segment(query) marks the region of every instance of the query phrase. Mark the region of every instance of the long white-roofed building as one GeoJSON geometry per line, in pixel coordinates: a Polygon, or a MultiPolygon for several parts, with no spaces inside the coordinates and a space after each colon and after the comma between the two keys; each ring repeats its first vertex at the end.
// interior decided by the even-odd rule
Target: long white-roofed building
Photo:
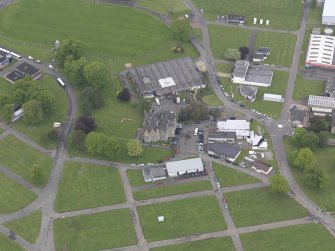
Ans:
{"type": "Polygon", "coordinates": [[[311,34],[305,62],[305,67],[313,67],[333,69],[335,70],[335,60],[334,56],[335,50],[335,37],[333,36],[311,34]]]}
{"type": "Polygon", "coordinates": [[[176,161],[168,162],[166,164],[166,169],[169,177],[173,177],[182,176],[180,175],[195,173],[204,171],[204,166],[202,161],[201,158],[192,158],[194,159],[189,159],[176,161]]]}
{"type": "Polygon", "coordinates": [[[335,25],[335,1],[333,0],[325,0],[324,3],[324,5],[322,17],[322,24],[325,25],[335,25]]]}
{"type": "Polygon", "coordinates": [[[246,138],[250,136],[250,122],[246,120],[228,120],[224,121],[218,121],[217,124],[217,130],[220,132],[234,132],[236,133],[236,137],[237,139],[241,139],[246,138]]]}

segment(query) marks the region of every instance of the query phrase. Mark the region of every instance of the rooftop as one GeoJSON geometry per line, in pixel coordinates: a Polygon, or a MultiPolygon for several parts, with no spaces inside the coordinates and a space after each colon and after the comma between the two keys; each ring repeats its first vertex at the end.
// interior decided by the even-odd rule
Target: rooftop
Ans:
{"type": "Polygon", "coordinates": [[[333,36],[319,35],[311,34],[306,58],[306,64],[326,65],[330,66],[333,65],[334,54],[335,46],[335,37],[333,36]]]}
{"type": "Polygon", "coordinates": [[[201,74],[197,71],[197,67],[193,61],[190,57],[184,57],[162,62],[154,63],[156,64],[145,65],[134,68],[128,69],[131,74],[140,93],[149,93],[156,92],[157,95],[163,94],[190,89],[199,86],[203,85],[201,74]]]}
{"type": "Polygon", "coordinates": [[[240,92],[244,94],[245,96],[254,97],[257,93],[257,87],[255,87],[244,85],[242,85],[238,88],[240,88],[240,92]]]}
{"type": "Polygon", "coordinates": [[[272,166],[266,163],[257,161],[253,161],[255,162],[252,162],[252,167],[254,167],[258,170],[261,170],[262,172],[267,174],[272,170],[272,166]]]}
{"type": "Polygon", "coordinates": [[[26,62],[24,62],[22,63],[18,66],[17,67],[16,69],[20,72],[26,75],[33,76],[36,74],[37,74],[41,71],[35,67],[31,65],[26,62]]]}
{"type": "Polygon", "coordinates": [[[208,143],[208,151],[214,152],[218,154],[222,155],[229,158],[235,159],[236,156],[240,153],[240,149],[231,145],[227,144],[214,143],[210,143],[209,145],[208,143]]]}
{"type": "Polygon", "coordinates": [[[245,81],[250,82],[255,82],[260,83],[271,84],[273,76],[273,72],[270,70],[258,67],[249,67],[245,79],[245,81]]]}
{"type": "Polygon", "coordinates": [[[163,167],[153,167],[147,166],[142,169],[142,173],[145,181],[154,181],[160,179],[166,178],[166,172],[163,167]]]}
{"type": "Polygon", "coordinates": [[[166,162],[166,168],[169,174],[170,173],[183,172],[189,170],[193,170],[197,168],[200,170],[203,170],[203,163],[201,159],[202,158],[192,158],[194,159],[189,159],[176,161],[170,162],[166,162]]]}
{"type": "Polygon", "coordinates": [[[323,12],[322,16],[335,16],[335,1],[333,0],[325,0],[323,11],[323,12]]]}
{"type": "Polygon", "coordinates": [[[215,138],[213,139],[218,139],[222,138],[227,139],[235,139],[236,135],[236,133],[234,132],[215,132],[211,133],[208,133],[208,139],[215,138]]]}
{"type": "Polygon", "coordinates": [[[7,78],[9,81],[14,83],[14,82],[23,78],[24,78],[24,74],[23,74],[20,72],[16,70],[15,70],[11,72],[4,77],[7,78]]]}
{"type": "Polygon", "coordinates": [[[309,95],[308,102],[308,106],[313,106],[327,108],[335,109],[335,98],[331,97],[321,96],[309,95]]]}

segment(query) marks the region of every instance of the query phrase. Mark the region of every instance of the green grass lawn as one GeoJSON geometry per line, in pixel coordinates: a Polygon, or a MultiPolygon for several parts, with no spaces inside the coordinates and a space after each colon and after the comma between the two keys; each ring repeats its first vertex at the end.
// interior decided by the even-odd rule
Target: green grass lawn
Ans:
{"type": "Polygon", "coordinates": [[[181,0],[163,0],[165,1],[157,0],[140,0],[136,3],[140,6],[142,6],[152,10],[158,13],[165,15],[169,14],[169,10],[171,10],[173,12],[178,12],[187,10],[187,7],[183,4],[181,0]]]}
{"type": "Polygon", "coordinates": [[[249,38],[251,31],[237,27],[229,27],[214,25],[208,25],[211,47],[214,57],[218,59],[223,59],[225,52],[228,48],[232,48],[237,49],[242,46],[248,46],[249,38]]]}
{"type": "Polygon", "coordinates": [[[133,245],[137,243],[137,238],[133,226],[129,210],[127,209],[123,209],[121,210],[117,210],[101,213],[68,218],[63,219],[59,219],[54,222],[54,227],[55,245],[57,251],[71,250],[72,251],[95,251],[133,245]]]}
{"type": "Polygon", "coordinates": [[[246,15],[247,19],[247,25],[252,25],[253,19],[255,16],[259,19],[262,18],[265,20],[270,19],[270,26],[260,25],[258,26],[263,27],[267,27],[294,30],[298,29],[302,13],[302,5],[300,0],[255,0],[251,1],[247,0],[210,0],[212,1],[204,0],[192,0],[199,8],[203,8],[205,17],[210,20],[214,20],[218,14],[227,16],[227,13],[239,15],[246,15]]]}
{"type": "Polygon", "coordinates": [[[135,199],[138,200],[144,200],[148,199],[161,197],[173,195],[193,192],[205,190],[211,190],[212,188],[211,183],[208,181],[200,181],[198,182],[190,182],[176,185],[172,186],[159,187],[148,189],[137,191],[136,190],[133,194],[135,199]]]}
{"type": "Polygon", "coordinates": [[[282,33],[272,32],[267,31],[265,32],[258,32],[256,42],[256,48],[263,47],[268,47],[272,50],[270,56],[266,59],[264,63],[278,65],[276,66],[281,66],[290,67],[292,63],[292,60],[294,53],[296,42],[296,36],[294,35],[282,33]]]}
{"type": "Polygon", "coordinates": [[[42,173],[41,186],[43,186],[47,183],[49,176],[50,170],[52,166],[52,159],[34,149],[28,145],[13,136],[9,135],[0,141],[0,164],[10,169],[18,175],[22,177],[28,181],[33,184],[34,182],[32,175],[32,169],[35,164],[41,165],[42,169],[42,173]]]}
{"type": "Polygon", "coordinates": [[[3,251],[25,251],[25,249],[24,249],[16,243],[8,238],[9,237],[2,235],[4,234],[0,234],[0,250],[3,251]]]}
{"type": "Polygon", "coordinates": [[[330,251],[335,249],[335,240],[327,230],[320,224],[311,224],[300,225],[271,230],[254,232],[240,235],[240,238],[244,247],[246,251],[260,250],[283,251],[281,250],[290,251],[316,251],[314,250],[330,251]]]}
{"type": "Polygon", "coordinates": [[[14,212],[19,210],[25,207],[34,201],[37,197],[37,195],[11,179],[1,173],[0,174],[0,182],[1,186],[0,193],[0,214],[2,214],[14,212]]]}
{"type": "Polygon", "coordinates": [[[202,100],[206,105],[211,106],[222,106],[223,104],[219,98],[214,94],[210,94],[205,96],[204,97],[203,95],[202,100]]]}
{"type": "Polygon", "coordinates": [[[194,198],[161,203],[138,207],[137,209],[139,214],[141,225],[144,231],[144,234],[147,241],[154,241],[168,239],[216,231],[223,230],[227,227],[226,226],[219,206],[216,197],[212,196],[205,196],[194,198]],[[165,216],[165,222],[157,222],[157,216],[165,216]]]}
{"type": "Polygon", "coordinates": [[[101,166],[86,163],[70,162],[66,162],[62,178],[55,204],[55,210],[59,212],[71,211],[88,208],[92,208],[102,206],[122,203],[126,201],[118,169],[109,167],[101,166]]]}
{"type": "Polygon", "coordinates": [[[0,78],[0,93],[3,94],[10,94],[14,89],[14,85],[12,84],[8,81],[3,78],[0,78]]]}
{"type": "Polygon", "coordinates": [[[264,93],[279,94],[284,96],[288,81],[288,73],[283,71],[274,71],[274,74],[271,87],[268,88],[264,87],[258,87],[258,90],[256,98],[254,102],[247,101],[246,99],[241,96],[237,90],[238,85],[230,82],[230,80],[226,78],[221,78],[223,86],[224,86],[225,90],[230,95],[232,89],[234,96],[234,100],[239,101],[247,107],[254,109],[258,111],[266,114],[274,118],[279,118],[282,107],[282,103],[267,101],[263,100],[264,93]]]}
{"type": "Polygon", "coordinates": [[[133,170],[129,169],[128,171],[127,169],[127,174],[129,182],[131,186],[139,186],[149,184],[151,183],[146,183],[144,180],[142,172],[139,168],[139,170],[133,170]]]}
{"type": "Polygon", "coordinates": [[[224,64],[218,63],[217,65],[216,63],[216,68],[218,72],[222,72],[225,73],[230,74],[232,69],[234,66],[234,64],[224,64]]]}
{"type": "Polygon", "coordinates": [[[40,232],[41,220],[41,211],[37,211],[33,213],[32,214],[18,220],[6,223],[4,226],[13,231],[21,237],[31,243],[35,243],[37,239],[40,232]]]}
{"type": "Polygon", "coordinates": [[[55,107],[50,113],[46,114],[41,122],[36,125],[32,126],[22,120],[21,120],[14,124],[13,128],[22,132],[30,137],[36,142],[41,145],[49,149],[56,148],[57,144],[56,142],[46,142],[42,140],[42,136],[46,135],[53,127],[53,122],[64,122],[67,112],[68,104],[68,100],[66,94],[56,81],[49,76],[44,74],[43,78],[37,82],[46,87],[55,97],[55,107]]]}
{"type": "Polygon", "coordinates": [[[252,176],[246,174],[227,167],[223,165],[213,162],[213,168],[215,172],[216,177],[217,177],[219,182],[220,182],[221,187],[227,187],[241,185],[247,184],[256,183],[260,182],[260,180],[252,176]]]}
{"type": "Polygon", "coordinates": [[[310,8],[308,14],[307,18],[309,22],[321,23],[322,17],[323,7],[318,7],[314,8],[310,8]]]}
{"type": "Polygon", "coordinates": [[[217,238],[207,239],[199,241],[195,241],[179,244],[150,249],[150,251],[183,251],[187,250],[198,251],[233,251],[235,250],[234,245],[231,238],[227,237],[223,237],[225,238],[217,238]]]}
{"type": "MultiPolygon", "coordinates": [[[[318,148],[314,151],[315,157],[316,155],[318,165],[323,168],[325,172],[329,177],[329,183],[328,187],[327,187],[322,190],[307,186],[303,177],[303,173],[295,168],[290,168],[297,182],[307,196],[312,199],[315,203],[319,205],[322,210],[329,211],[335,211],[335,182],[333,182],[335,178],[335,171],[334,167],[335,157],[334,155],[335,149],[334,147],[327,147],[323,148],[318,148]]],[[[290,137],[284,138],[284,143],[287,154],[288,153],[298,148],[293,144],[293,143],[290,137]]]]}
{"type": "Polygon", "coordinates": [[[251,226],[279,221],[305,217],[307,214],[306,210],[300,206],[297,202],[287,195],[277,195],[271,192],[269,188],[257,188],[259,189],[246,190],[237,192],[227,193],[225,194],[231,214],[236,226],[239,227],[251,226]]]}
{"type": "Polygon", "coordinates": [[[324,88],[325,84],[324,81],[303,79],[301,75],[300,74],[296,76],[296,81],[294,86],[293,99],[298,100],[303,99],[307,99],[309,94],[310,95],[322,95],[324,92],[324,88]]]}

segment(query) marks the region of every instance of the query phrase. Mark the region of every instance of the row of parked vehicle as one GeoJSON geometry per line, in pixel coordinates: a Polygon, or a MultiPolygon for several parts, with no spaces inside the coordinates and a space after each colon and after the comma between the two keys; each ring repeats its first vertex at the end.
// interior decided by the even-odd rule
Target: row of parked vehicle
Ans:
{"type": "Polygon", "coordinates": [[[204,130],[202,129],[198,129],[198,135],[197,133],[198,139],[198,151],[199,153],[203,153],[204,151],[204,130]]]}
{"type": "Polygon", "coordinates": [[[175,135],[173,140],[171,144],[172,146],[177,145],[177,143],[181,135],[182,130],[183,126],[182,124],[178,124],[176,129],[175,130],[175,135]]]}

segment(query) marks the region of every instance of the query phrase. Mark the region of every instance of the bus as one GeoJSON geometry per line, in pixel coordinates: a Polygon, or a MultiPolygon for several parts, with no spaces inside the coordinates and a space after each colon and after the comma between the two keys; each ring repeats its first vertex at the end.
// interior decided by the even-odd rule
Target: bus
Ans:
{"type": "Polygon", "coordinates": [[[195,136],[199,135],[198,134],[198,128],[195,128],[194,135],[195,136]]]}
{"type": "Polygon", "coordinates": [[[58,83],[63,87],[65,87],[66,86],[64,82],[63,82],[61,78],[57,78],[58,83]]]}
{"type": "Polygon", "coordinates": [[[3,48],[0,48],[0,51],[2,51],[8,54],[10,54],[10,51],[7,50],[3,48]]]}
{"type": "Polygon", "coordinates": [[[15,59],[19,60],[23,59],[22,58],[20,55],[13,52],[10,52],[10,53],[15,59]]]}

